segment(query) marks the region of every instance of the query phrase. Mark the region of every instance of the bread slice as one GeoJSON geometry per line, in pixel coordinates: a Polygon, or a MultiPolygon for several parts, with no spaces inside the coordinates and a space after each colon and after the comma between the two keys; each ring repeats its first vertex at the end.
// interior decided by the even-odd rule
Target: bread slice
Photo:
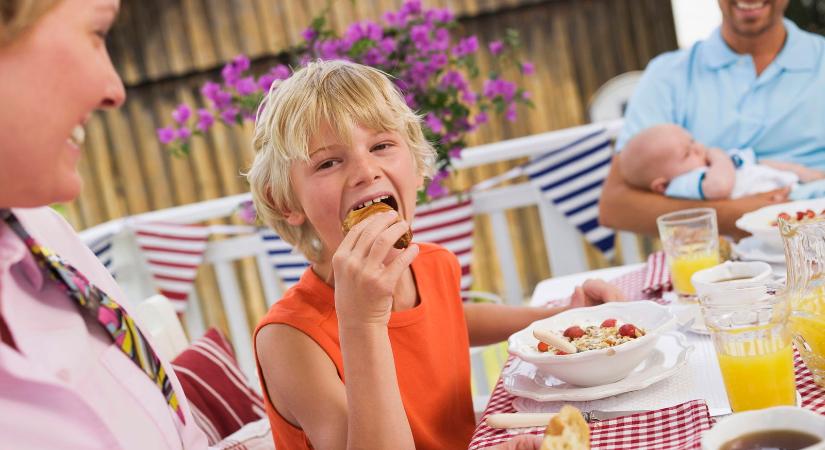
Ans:
{"type": "MultiPolygon", "coordinates": [[[[342,229],[345,234],[356,224],[362,221],[371,215],[381,212],[393,210],[387,203],[378,202],[363,208],[351,211],[346,217],[342,225],[342,229]]],[[[405,234],[398,239],[394,245],[395,249],[403,249],[408,247],[412,239],[412,233],[411,229],[408,229],[405,234]]]]}
{"type": "Polygon", "coordinates": [[[564,405],[559,413],[553,416],[546,427],[544,439],[541,446],[541,450],[590,450],[590,430],[580,411],[575,407],[568,405],[564,405]]]}

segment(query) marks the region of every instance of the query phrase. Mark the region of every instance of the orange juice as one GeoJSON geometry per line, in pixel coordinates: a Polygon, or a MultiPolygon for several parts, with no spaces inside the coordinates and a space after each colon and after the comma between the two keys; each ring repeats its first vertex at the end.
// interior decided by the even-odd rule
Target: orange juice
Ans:
{"type": "Polygon", "coordinates": [[[795,405],[796,401],[792,345],[789,344],[774,351],[764,352],[764,346],[771,346],[769,341],[754,341],[742,343],[727,343],[724,350],[730,350],[730,353],[716,352],[731,408],[735,412],[757,409],[780,405],[795,405]],[[757,352],[760,354],[748,354],[757,352]]]}
{"type": "Polygon", "coordinates": [[[696,252],[683,254],[670,260],[670,271],[674,289],[677,293],[693,295],[696,293],[695,289],[690,280],[692,275],[696,272],[703,269],[715,266],[719,264],[719,254],[717,250],[706,252],[696,252]]]}
{"type": "Polygon", "coordinates": [[[800,298],[794,299],[792,307],[794,313],[790,319],[791,328],[793,333],[801,335],[810,346],[813,353],[821,357],[825,357],[825,299],[821,287],[812,291],[810,295],[800,298]]]}

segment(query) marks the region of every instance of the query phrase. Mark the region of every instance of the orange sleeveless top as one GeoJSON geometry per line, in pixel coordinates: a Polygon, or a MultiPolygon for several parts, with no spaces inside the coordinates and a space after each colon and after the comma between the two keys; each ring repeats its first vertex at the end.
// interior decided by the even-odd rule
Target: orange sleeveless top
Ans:
{"type": "MultiPolygon", "coordinates": [[[[400,392],[417,449],[467,449],[474,429],[474,418],[470,387],[469,342],[459,291],[460,269],[456,257],[444,248],[431,244],[420,244],[420,253],[411,265],[421,302],[412,309],[392,313],[388,325],[397,371],[400,392]]],[[[312,338],[325,352],[336,366],[339,376],[343,374],[342,356],[339,344],[337,316],[334,309],[334,289],[322,281],[311,269],[307,269],[297,284],[287,291],[282,299],[274,304],[258,325],[255,333],[267,324],[284,324],[294,327],[312,338]]],[[[276,448],[281,450],[313,449],[303,431],[283,419],[264,394],[264,398],[276,448]]],[[[263,382],[258,363],[259,379],[263,382]]]]}

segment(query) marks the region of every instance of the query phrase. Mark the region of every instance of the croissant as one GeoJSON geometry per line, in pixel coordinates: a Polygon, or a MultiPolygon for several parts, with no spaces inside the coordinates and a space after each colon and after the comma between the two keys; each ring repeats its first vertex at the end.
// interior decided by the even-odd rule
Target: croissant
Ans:
{"type": "MultiPolygon", "coordinates": [[[[347,233],[351,228],[371,215],[381,212],[393,210],[390,206],[385,203],[377,202],[363,208],[351,211],[346,217],[342,225],[343,232],[347,233]]],[[[403,235],[395,242],[394,247],[397,249],[403,249],[408,247],[412,239],[412,232],[409,228],[404,235],[403,235]]]]}

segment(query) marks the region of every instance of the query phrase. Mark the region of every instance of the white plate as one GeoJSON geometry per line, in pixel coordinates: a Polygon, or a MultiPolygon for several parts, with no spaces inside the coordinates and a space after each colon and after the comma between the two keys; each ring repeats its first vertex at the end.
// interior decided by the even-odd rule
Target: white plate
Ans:
{"type": "Polygon", "coordinates": [[[736,221],[736,226],[741,229],[750,233],[756,238],[763,242],[766,247],[772,249],[774,253],[778,251],[782,251],[783,246],[780,232],[778,228],[772,224],[777,218],[778,214],[785,212],[793,216],[799,211],[804,211],[810,208],[818,214],[825,208],[825,199],[815,199],[813,200],[804,200],[767,206],[745,214],[736,221]]]}
{"type": "Polygon", "coordinates": [[[743,260],[748,261],[762,261],[774,264],[785,264],[785,258],[784,252],[769,247],[763,244],[761,240],[753,236],[741,239],[738,243],[733,245],[733,250],[734,254],[743,260]]]}
{"type": "Polygon", "coordinates": [[[625,378],[619,381],[601,386],[581,387],[568,384],[552,377],[540,375],[534,365],[517,358],[502,372],[504,390],[514,395],[540,401],[584,401],[598,399],[645,388],[672,375],[685,365],[693,347],[688,344],[684,335],[677,332],[662,334],[653,350],[645,360],[625,378]]]}

